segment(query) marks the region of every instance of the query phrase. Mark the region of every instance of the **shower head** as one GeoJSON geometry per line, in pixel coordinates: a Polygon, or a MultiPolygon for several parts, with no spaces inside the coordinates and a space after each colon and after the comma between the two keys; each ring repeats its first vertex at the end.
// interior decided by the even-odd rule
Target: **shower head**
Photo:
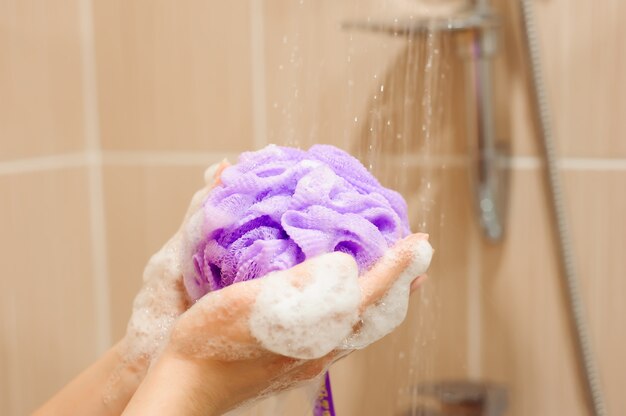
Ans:
{"type": "Polygon", "coordinates": [[[496,28],[499,24],[499,20],[496,15],[490,12],[489,9],[482,9],[471,12],[466,12],[450,17],[412,17],[414,16],[400,18],[375,20],[370,19],[355,21],[347,21],[342,24],[342,28],[346,30],[355,30],[387,34],[394,36],[419,36],[425,33],[440,32],[460,32],[481,29],[496,28]]]}

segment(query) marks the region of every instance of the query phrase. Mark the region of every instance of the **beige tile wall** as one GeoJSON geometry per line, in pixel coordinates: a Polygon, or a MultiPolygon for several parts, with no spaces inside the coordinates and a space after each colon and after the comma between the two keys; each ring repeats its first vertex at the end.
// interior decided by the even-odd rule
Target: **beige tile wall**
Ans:
{"type": "Polygon", "coordinates": [[[0,1],[0,97],[0,161],[80,151],[83,146],[83,123],[79,24],[77,4],[70,2],[63,2],[57,5],[41,0],[18,1],[0,1]]]}
{"type": "Polygon", "coordinates": [[[626,413],[626,401],[623,396],[623,387],[626,382],[626,360],[623,359],[626,346],[626,326],[623,321],[625,308],[626,282],[623,277],[626,273],[626,265],[622,256],[626,225],[624,215],[626,203],[622,190],[626,184],[626,170],[609,169],[605,170],[571,170],[564,175],[575,250],[577,256],[581,279],[581,286],[588,313],[588,318],[593,345],[601,372],[601,381],[605,390],[609,415],[626,413]]]}
{"type": "MultiPolygon", "coordinates": [[[[625,381],[621,353],[626,347],[623,319],[617,318],[625,313],[622,300],[626,294],[622,283],[623,267],[618,253],[623,233],[622,200],[617,190],[625,186],[622,136],[625,125],[623,117],[625,79],[620,69],[626,56],[620,38],[626,14],[620,2],[606,2],[593,8],[583,4],[559,1],[535,2],[542,54],[550,105],[553,111],[554,130],[561,159],[566,204],[586,312],[609,414],[620,414],[626,412],[626,400],[618,391],[625,381]]],[[[555,243],[554,222],[550,214],[542,170],[534,159],[518,158],[514,163],[511,187],[511,210],[506,244],[496,247],[486,244],[481,251],[483,282],[483,357],[485,377],[502,382],[509,386],[511,397],[511,415],[587,414],[586,394],[581,378],[555,243]]],[[[530,156],[538,154],[532,114],[528,110],[531,100],[525,75],[518,13],[513,2],[500,2],[507,22],[505,50],[510,71],[511,129],[515,156],[530,156]]]]}
{"type": "Polygon", "coordinates": [[[0,308],[2,319],[0,370],[0,413],[7,415],[19,415],[26,414],[66,383],[74,375],[96,358],[97,327],[95,329],[94,292],[91,265],[89,213],[86,209],[88,188],[85,168],[71,168],[0,176],[0,227],[2,234],[0,241],[0,269],[4,271],[0,283],[0,308]]]}
{"type": "MultiPolygon", "coordinates": [[[[317,142],[335,143],[361,156],[387,184],[402,190],[410,202],[413,227],[429,231],[437,251],[430,281],[412,303],[409,318],[398,332],[366,351],[355,353],[332,369],[339,414],[388,414],[417,405],[409,391],[417,383],[456,378],[483,378],[506,384],[511,396],[511,415],[586,414],[559,273],[552,229],[539,168],[514,2],[498,2],[504,13],[503,67],[509,78],[498,97],[505,133],[512,137],[514,151],[510,221],[505,244],[496,246],[483,243],[472,216],[463,124],[462,77],[451,39],[437,38],[407,46],[406,40],[341,30],[341,21],[397,14],[396,2],[298,1],[200,2],[97,1],[59,6],[34,1],[0,2],[0,241],[2,271],[2,337],[0,341],[0,414],[25,414],[96,356],[108,328],[96,328],[96,322],[110,321],[110,342],[122,336],[144,263],[178,226],[189,198],[201,182],[203,168],[219,157],[270,142],[306,145],[317,142]],[[109,295],[96,293],[91,248],[106,237],[98,258],[106,258],[109,295]],[[96,51],[95,103],[83,102],[85,89],[94,87],[83,79],[85,46],[96,51]],[[99,114],[97,149],[84,145],[91,140],[86,114],[99,114]],[[436,71],[425,73],[427,51],[440,53],[436,71]],[[444,109],[424,129],[427,108],[444,109]],[[428,103],[424,103],[433,74],[440,77],[428,103]],[[104,219],[91,204],[103,196],[104,219]],[[393,140],[397,135],[415,137],[411,145],[393,140]],[[101,302],[108,300],[110,315],[103,320],[101,302]],[[92,3],[93,17],[77,8],[92,3]],[[97,220],[103,220],[106,236],[99,235],[97,220]],[[91,27],[93,22],[94,44],[83,30],[91,27]],[[69,302],[67,293],[81,294],[69,302]]],[[[620,390],[625,382],[624,283],[621,256],[626,162],[621,138],[626,128],[623,34],[625,6],[616,0],[590,5],[553,0],[537,3],[544,63],[566,186],[566,197],[593,341],[598,356],[610,414],[626,414],[626,401],[620,390]]]]}
{"type": "Polygon", "coordinates": [[[92,244],[88,173],[85,156],[84,120],[79,13],[77,2],[54,3],[35,0],[15,2],[0,1],[0,208],[0,300],[0,415],[26,415],[97,356],[96,304],[92,274],[92,244]]]}
{"type": "Polygon", "coordinates": [[[534,169],[529,171],[514,170],[512,179],[511,212],[510,226],[507,231],[507,244],[498,246],[484,245],[482,252],[482,270],[484,293],[484,344],[483,355],[485,376],[495,381],[505,383],[510,391],[511,413],[517,415],[538,414],[555,414],[582,415],[587,414],[583,406],[582,391],[575,365],[575,358],[565,301],[559,278],[559,271],[552,233],[551,220],[548,214],[540,172],[534,169]]]}
{"type": "Polygon", "coordinates": [[[132,150],[155,151],[242,150],[250,148],[253,142],[252,125],[250,26],[250,14],[248,2],[210,2],[197,0],[184,2],[115,0],[94,2],[94,17],[96,49],[98,64],[98,86],[101,126],[102,148],[108,150],[132,150]]]}

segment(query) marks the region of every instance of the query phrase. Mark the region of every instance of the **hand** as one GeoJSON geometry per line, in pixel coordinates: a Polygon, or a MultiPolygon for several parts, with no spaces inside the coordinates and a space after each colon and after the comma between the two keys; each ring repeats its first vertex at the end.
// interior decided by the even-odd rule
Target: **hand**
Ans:
{"type": "Polygon", "coordinates": [[[261,279],[238,283],[206,295],[184,312],[176,322],[168,344],[126,410],[125,414],[151,413],[158,410],[159,414],[221,414],[241,403],[296,386],[323,373],[331,363],[350,351],[341,348],[342,341],[352,338],[351,332],[368,333],[368,344],[392,330],[404,317],[405,313],[385,328],[365,328],[369,322],[360,322],[395,288],[404,292],[408,302],[409,285],[414,289],[426,276],[416,279],[415,271],[425,267],[416,247],[423,246],[428,236],[416,233],[399,242],[367,273],[359,278],[356,263],[351,256],[341,253],[331,253],[314,258],[288,270],[273,273],[261,279]],[[293,288],[285,305],[280,304],[282,294],[272,295],[282,287],[293,288]],[[283,306],[296,307],[285,316],[283,306]],[[333,327],[320,339],[319,335],[329,326],[333,327]],[[313,310],[307,308],[306,302],[319,307],[313,310]],[[332,297],[341,291],[341,300],[332,297]],[[176,385],[173,390],[170,381],[176,379],[176,385]]]}
{"type": "Polygon", "coordinates": [[[122,391],[134,391],[143,379],[150,364],[162,349],[169,338],[169,333],[176,319],[190,306],[181,278],[181,266],[178,259],[183,246],[184,232],[188,224],[199,211],[202,203],[212,188],[219,184],[221,172],[230,165],[226,160],[211,166],[204,172],[205,187],[195,193],[180,228],[168,242],[149,259],[143,274],[144,284],[134,301],[133,312],[128,324],[126,336],[113,348],[117,364],[114,368],[105,388],[104,403],[116,408],[128,394],[121,394],[122,391]]]}

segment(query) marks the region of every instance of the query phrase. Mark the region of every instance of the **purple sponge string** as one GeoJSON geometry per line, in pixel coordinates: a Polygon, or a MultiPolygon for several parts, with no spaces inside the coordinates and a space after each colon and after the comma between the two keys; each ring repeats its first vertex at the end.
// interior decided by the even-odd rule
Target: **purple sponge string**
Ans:
{"type": "Polygon", "coordinates": [[[334,407],[329,372],[326,372],[325,376],[325,380],[323,386],[321,387],[316,400],[313,413],[313,416],[334,416],[336,415],[334,407]]]}

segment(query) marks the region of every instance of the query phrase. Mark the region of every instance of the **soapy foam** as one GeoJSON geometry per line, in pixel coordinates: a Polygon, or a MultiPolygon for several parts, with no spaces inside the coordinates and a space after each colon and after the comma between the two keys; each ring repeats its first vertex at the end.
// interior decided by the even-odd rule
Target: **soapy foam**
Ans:
{"type": "Polygon", "coordinates": [[[352,327],[358,322],[358,308],[360,300],[360,292],[358,282],[358,268],[353,258],[343,253],[332,253],[314,258],[306,263],[306,277],[297,281],[301,286],[296,286],[291,279],[292,272],[275,272],[263,278],[262,288],[255,301],[249,321],[251,333],[266,350],[290,357],[305,359],[319,358],[329,353],[352,331],[352,327]]]}
{"type": "Polygon", "coordinates": [[[132,357],[155,356],[169,336],[170,331],[175,321],[180,314],[185,311],[188,305],[186,301],[180,280],[180,270],[178,266],[179,239],[176,235],[161,250],[151,257],[144,271],[144,286],[134,300],[133,311],[127,330],[127,354],[132,357]]]}
{"type": "Polygon", "coordinates": [[[123,360],[127,362],[134,362],[140,359],[151,359],[156,356],[169,336],[171,328],[179,315],[187,309],[188,305],[181,280],[182,270],[185,265],[181,260],[186,252],[192,250],[190,243],[200,240],[202,229],[201,205],[215,180],[214,176],[221,164],[215,164],[206,169],[204,176],[206,186],[194,194],[181,227],[173,237],[156,253],[151,257],[144,270],[143,277],[144,285],[142,289],[134,299],[132,314],[127,327],[127,335],[123,346],[125,350],[123,360]],[[184,227],[187,223],[195,227],[184,227]]]}
{"type": "MultiPolygon", "coordinates": [[[[340,348],[347,349],[361,349],[382,338],[402,323],[407,314],[411,283],[416,277],[425,273],[429,266],[433,252],[432,247],[427,240],[419,239],[413,248],[412,261],[382,298],[373,305],[369,306],[361,315],[361,328],[345,339],[340,348]]],[[[386,254],[381,261],[388,263],[392,263],[397,260],[390,254],[386,254]]]]}

